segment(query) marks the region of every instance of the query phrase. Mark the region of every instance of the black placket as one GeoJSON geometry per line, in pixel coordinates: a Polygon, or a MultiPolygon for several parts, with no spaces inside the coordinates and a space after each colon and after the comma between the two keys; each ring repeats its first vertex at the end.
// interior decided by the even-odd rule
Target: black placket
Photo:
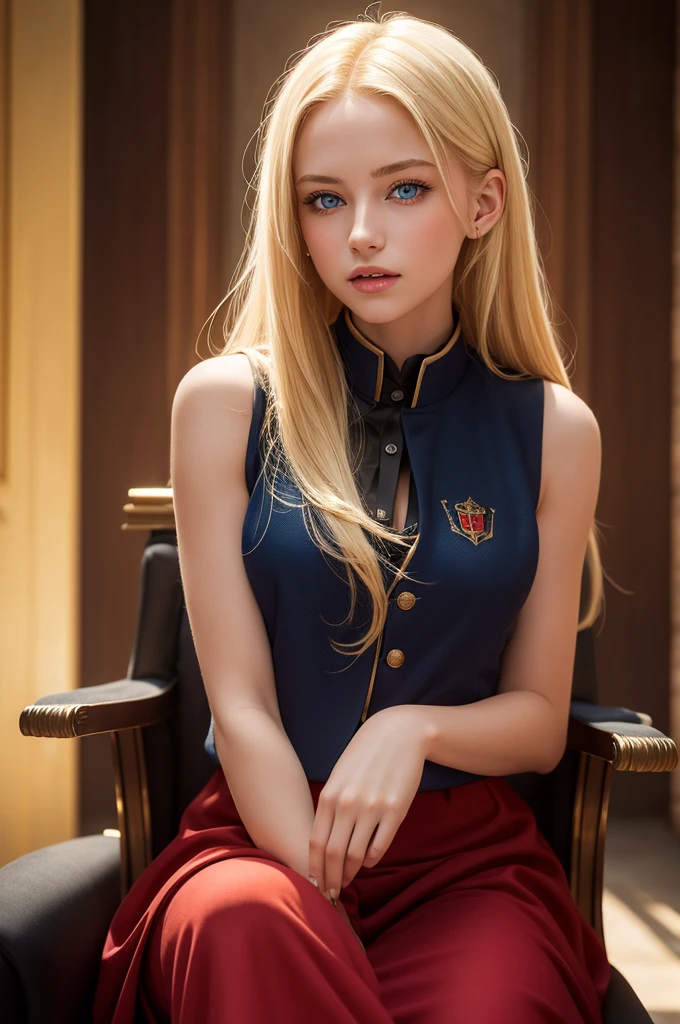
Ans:
{"type": "MultiPolygon", "coordinates": [[[[383,384],[379,403],[357,402],[363,410],[362,417],[365,434],[365,444],[359,474],[361,489],[370,514],[386,526],[392,526],[396,493],[401,467],[410,465],[402,427],[402,408],[410,406],[423,355],[419,354],[407,358],[400,373],[391,358],[386,355],[383,384]]],[[[417,493],[414,478],[411,472],[405,531],[417,525],[418,517],[417,493]]]]}
{"type": "MultiPolygon", "coordinates": [[[[358,484],[369,514],[388,528],[393,528],[394,506],[401,467],[410,465],[402,424],[402,409],[435,401],[455,388],[465,369],[467,360],[459,322],[450,338],[434,354],[418,353],[408,357],[399,370],[391,357],[359,333],[352,323],[348,310],[344,309],[332,325],[345,366],[351,391],[360,415],[360,423],[351,422],[357,411],[352,404],[350,415],[350,432],[353,451],[359,451],[362,433],[361,461],[356,471],[358,484]],[[428,360],[424,376],[421,371],[424,360],[428,360]]],[[[411,471],[407,512],[403,533],[413,533],[418,524],[419,510],[414,476],[411,471]]],[[[404,554],[405,549],[395,546],[398,554],[404,554]]]]}

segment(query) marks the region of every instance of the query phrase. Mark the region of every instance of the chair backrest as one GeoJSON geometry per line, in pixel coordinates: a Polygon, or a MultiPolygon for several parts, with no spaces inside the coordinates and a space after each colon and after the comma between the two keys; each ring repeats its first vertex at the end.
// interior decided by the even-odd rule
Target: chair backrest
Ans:
{"type": "MultiPolygon", "coordinates": [[[[203,746],[210,722],[210,712],[189,624],[181,581],[175,530],[152,530],[142,556],[138,619],[135,640],[128,668],[129,678],[177,679],[177,714],[166,722],[143,728],[143,734],[152,828],[152,857],[157,856],[176,834],[183,811],[207,782],[215,767],[205,752],[203,746]]],[[[515,790],[533,809],[540,827],[568,873],[571,846],[572,816],[579,756],[568,750],[557,769],[548,775],[530,773],[507,776],[508,780],[515,790]]],[[[592,628],[578,633],[572,698],[597,703],[597,692],[592,628]]],[[[583,570],[581,604],[583,609],[587,584],[587,568],[583,570]]]]}
{"type": "Polygon", "coordinates": [[[142,729],[152,829],[152,856],[156,857],[176,834],[183,811],[207,782],[215,768],[202,747],[210,724],[210,710],[203,684],[187,614],[180,573],[175,530],[153,530],[147,542],[142,556],[138,618],[135,638],[127,673],[130,678],[176,679],[177,713],[168,721],[142,729]]]}

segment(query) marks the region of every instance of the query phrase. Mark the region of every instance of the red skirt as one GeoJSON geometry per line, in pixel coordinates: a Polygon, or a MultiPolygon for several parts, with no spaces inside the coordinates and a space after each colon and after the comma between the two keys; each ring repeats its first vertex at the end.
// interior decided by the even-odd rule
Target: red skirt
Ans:
{"type": "MultiPolygon", "coordinates": [[[[385,855],[376,866],[361,869],[339,896],[365,946],[365,952],[337,909],[302,875],[254,845],[239,816],[221,768],[217,768],[207,784],[186,809],[177,835],[133,885],[115,914],[104,946],[92,1024],[320,1024],[522,1024],[602,1024],[601,1008],[611,971],[603,945],[574,903],[563,867],[537,826],[533,811],[503,777],[490,777],[447,789],[417,792],[385,855]]],[[[309,781],[315,808],[324,783],[309,781]]]]}

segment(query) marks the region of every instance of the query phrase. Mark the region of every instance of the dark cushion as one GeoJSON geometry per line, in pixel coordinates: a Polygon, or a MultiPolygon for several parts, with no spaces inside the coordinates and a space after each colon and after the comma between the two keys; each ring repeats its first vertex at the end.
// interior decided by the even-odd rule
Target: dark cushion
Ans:
{"type": "Polygon", "coordinates": [[[620,706],[607,706],[574,699],[570,706],[570,714],[582,721],[589,723],[603,722],[620,723],[641,723],[639,715],[633,710],[620,706]]]}
{"type": "Polygon", "coordinates": [[[103,946],[110,923],[120,902],[120,840],[102,835],[92,835],[49,846],[27,854],[0,868],[0,999],[2,1003],[1,1018],[4,1024],[89,1024],[103,946]]]}
{"type": "Polygon", "coordinates": [[[611,979],[602,1008],[604,1024],[653,1024],[651,1017],[626,979],[612,965],[611,970],[611,979]]]}

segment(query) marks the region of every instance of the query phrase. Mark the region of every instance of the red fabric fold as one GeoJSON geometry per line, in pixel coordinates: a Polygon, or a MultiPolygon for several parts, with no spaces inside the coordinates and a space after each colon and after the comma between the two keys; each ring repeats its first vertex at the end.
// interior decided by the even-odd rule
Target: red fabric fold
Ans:
{"type": "MultiPolygon", "coordinates": [[[[343,905],[366,947],[364,952],[344,920],[308,880],[253,843],[238,814],[221,768],[217,768],[208,783],[184,812],[177,835],[138,879],[116,911],[104,946],[92,1024],[165,1024],[289,1024],[450,1024],[451,1019],[478,1024],[602,1024],[601,1008],[611,971],[602,943],[573,902],[563,867],[538,828],[533,812],[503,777],[491,777],[443,790],[418,791],[383,860],[371,868],[361,868],[352,883],[340,892],[343,905]]],[[[324,783],[309,782],[315,806],[324,783]]]]}

